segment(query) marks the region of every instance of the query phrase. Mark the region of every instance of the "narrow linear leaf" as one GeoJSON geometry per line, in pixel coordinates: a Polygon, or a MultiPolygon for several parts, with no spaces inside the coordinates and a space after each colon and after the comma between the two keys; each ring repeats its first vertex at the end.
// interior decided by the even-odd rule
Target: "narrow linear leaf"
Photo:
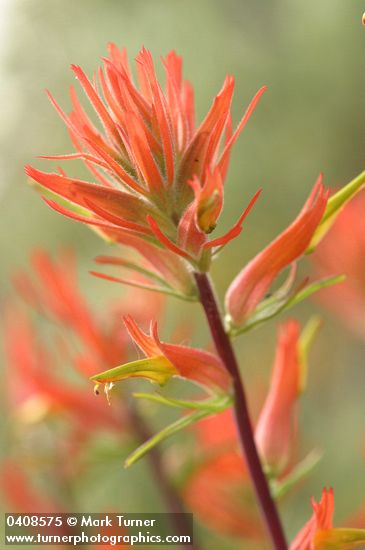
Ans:
{"type": "Polygon", "coordinates": [[[301,369],[300,374],[300,393],[303,393],[305,390],[307,385],[308,367],[308,355],[313,342],[320,329],[322,325],[322,320],[320,316],[312,316],[302,330],[299,342],[300,366],[301,369]]]}
{"type": "Polygon", "coordinates": [[[94,276],[102,279],[114,282],[141,289],[150,291],[157,292],[178,298],[189,302],[193,301],[197,301],[197,297],[184,294],[174,290],[174,289],[167,287],[161,287],[142,283],[138,283],[130,280],[117,277],[105,274],[100,272],[90,271],[89,273],[94,276]]]}
{"type": "Polygon", "coordinates": [[[365,171],[364,171],[342,188],[329,199],[322,219],[314,234],[306,252],[309,253],[313,252],[316,247],[330,229],[339,214],[349,201],[356,196],[357,193],[362,190],[365,184],[365,171]]]}
{"type": "MultiPolygon", "coordinates": [[[[62,206],[68,209],[76,214],[91,218],[92,216],[91,212],[85,208],[81,206],[71,202],[50,190],[45,188],[32,180],[29,180],[30,185],[38,192],[43,196],[50,199],[55,201],[62,206]]],[[[115,241],[110,237],[105,234],[99,227],[92,225],[88,227],[108,244],[112,245],[115,241]]]]}
{"type": "Polygon", "coordinates": [[[339,275],[337,276],[329,277],[315,282],[311,284],[304,288],[288,301],[288,302],[283,309],[287,309],[296,305],[312,295],[322,289],[344,281],[346,279],[345,275],[339,275]]]}
{"type": "Polygon", "coordinates": [[[352,550],[356,548],[364,548],[365,538],[365,529],[347,528],[333,528],[325,531],[325,547],[329,550],[334,550],[338,549],[345,550],[352,550]]]}
{"type": "Polygon", "coordinates": [[[69,209],[78,214],[88,217],[92,216],[91,212],[85,208],[79,205],[68,200],[54,192],[44,187],[32,180],[29,181],[30,186],[34,188],[38,192],[45,197],[56,201],[63,206],[69,209]]]}
{"type": "Polygon", "coordinates": [[[265,301],[261,303],[257,310],[253,313],[244,326],[239,328],[235,327],[228,327],[228,333],[233,337],[253,329],[265,322],[272,319],[281,313],[290,309],[320,290],[327,287],[341,282],[345,280],[345,275],[340,275],[322,279],[304,287],[294,294],[284,300],[280,300],[276,303],[272,303],[272,298],[269,298],[270,302],[266,308],[265,305],[265,301]]]}
{"type": "Polygon", "coordinates": [[[192,424],[210,415],[211,411],[197,411],[179,419],[162,430],[141,445],[127,457],[124,464],[126,468],[131,466],[157,445],[172,435],[173,435],[192,424]]]}
{"type": "MultiPolygon", "coordinates": [[[[119,267],[133,271],[134,271],[152,280],[169,289],[171,286],[161,277],[155,273],[141,266],[134,262],[121,259],[118,259],[118,263],[114,264],[119,267]]],[[[98,257],[94,260],[99,264],[106,265],[114,265],[106,261],[102,261],[103,257],[98,257]]]]}
{"type": "Polygon", "coordinates": [[[145,399],[165,405],[177,408],[191,409],[196,410],[201,410],[213,413],[216,412],[220,412],[232,405],[232,396],[228,395],[220,396],[215,398],[202,401],[191,401],[175,399],[163,396],[159,394],[139,393],[134,393],[133,397],[145,399]]]}
{"type": "Polygon", "coordinates": [[[282,480],[270,480],[270,486],[273,497],[277,500],[282,498],[284,496],[301,481],[308,477],[319,463],[323,456],[322,452],[318,450],[313,450],[299,463],[295,467],[290,473],[289,475],[282,480]]]}

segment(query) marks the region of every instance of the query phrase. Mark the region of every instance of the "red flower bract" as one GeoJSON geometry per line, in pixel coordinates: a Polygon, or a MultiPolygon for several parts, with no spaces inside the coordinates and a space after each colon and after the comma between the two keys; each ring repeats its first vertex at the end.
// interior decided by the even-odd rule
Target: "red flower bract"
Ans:
{"type": "Polygon", "coordinates": [[[284,324],[280,326],[275,359],[270,388],[256,427],[255,434],[256,443],[262,458],[267,465],[275,471],[281,472],[287,464],[291,454],[295,429],[296,411],[295,405],[299,395],[300,377],[300,354],[299,345],[300,327],[297,321],[290,319],[284,324]]]}
{"type": "Polygon", "coordinates": [[[228,391],[231,384],[231,380],[219,357],[212,353],[202,350],[181,345],[177,345],[161,342],[158,337],[156,323],[151,323],[151,334],[147,335],[143,333],[133,319],[129,316],[124,319],[126,327],[131,337],[147,356],[162,355],[175,366],[180,375],[184,378],[189,379],[205,386],[217,387],[224,391],[228,391]]]}
{"type": "Polygon", "coordinates": [[[312,501],[313,514],[310,519],[298,534],[290,546],[290,550],[314,550],[314,540],[318,531],[331,529],[333,525],[334,501],[334,496],[333,489],[327,490],[328,489],[323,489],[321,501],[318,504],[313,498],[312,501]]]}
{"type": "Polygon", "coordinates": [[[312,516],[299,533],[291,544],[289,550],[351,550],[359,547],[363,547],[365,540],[365,530],[361,529],[341,528],[333,528],[334,502],[334,494],[333,489],[327,490],[325,487],[322,492],[322,497],[319,503],[312,499],[312,504],[313,512],[312,516]]]}
{"type": "Polygon", "coordinates": [[[94,178],[94,183],[69,177],[62,173],[46,173],[29,166],[25,170],[31,178],[54,195],[58,195],[67,201],[67,207],[47,199],[48,205],[65,215],[93,226],[107,238],[135,248],[136,239],[153,253],[162,247],[184,259],[178,269],[185,280],[192,266],[204,269],[209,264],[212,246],[222,246],[240,233],[243,217],[239,219],[233,230],[224,236],[209,242],[207,236],[214,228],[223,206],[223,183],[227,170],[232,146],[247,122],[265,88],[257,92],[236,130],[232,132],[230,109],[234,86],[233,77],[227,76],[204,121],[195,129],[193,89],[182,77],[182,59],[172,51],[163,59],[166,75],[166,85],[164,91],[158,82],[150,52],[142,48],[136,59],[138,87],[134,83],[127,61],[126,51],[110,44],[108,56],[92,83],[79,66],[71,67],[101,123],[102,131],[97,128],[80,103],[75,90],[71,88],[72,112],[67,116],[49,93],[50,99],[68,128],[76,153],[46,159],[82,159],[94,178]]]}
{"type": "Polygon", "coordinates": [[[288,228],[284,231],[251,261],[243,269],[232,282],[226,294],[226,309],[233,324],[238,326],[244,323],[265,295],[272,283],[282,270],[304,254],[318,225],[322,218],[328,199],[328,190],[325,190],[322,184],[322,178],[320,175],[300,213],[288,228]]]}

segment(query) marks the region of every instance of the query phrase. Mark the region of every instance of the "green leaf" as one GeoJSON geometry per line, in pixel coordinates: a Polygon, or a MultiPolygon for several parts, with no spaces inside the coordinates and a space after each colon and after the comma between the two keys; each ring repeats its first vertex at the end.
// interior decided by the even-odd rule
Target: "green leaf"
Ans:
{"type": "Polygon", "coordinates": [[[190,296],[182,293],[166,286],[163,287],[141,283],[136,282],[132,280],[124,279],[117,277],[94,271],[88,272],[92,275],[102,279],[115,282],[136,288],[164,294],[178,298],[186,301],[193,302],[197,301],[197,296],[193,295],[190,296]]]}
{"type": "Polygon", "coordinates": [[[322,323],[322,319],[318,316],[313,316],[307,323],[301,333],[299,341],[300,367],[301,367],[300,378],[300,393],[303,393],[305,391],[307,383],[308,363],[308,354],[314,339],[321,327],[322,323]]]}
{"type": "Polygon", "coordinates": [[[323,288],[336,284],[345,280],[345,275],[340,275],[322,279],[304,287],[289,296],[287,294],[285,297],[282,293],[282,288],[267,299],[262,301],[247,321],[245,325],[241,327],[228,327],[228,331],[231,336],[235,336],[253,329],[265,322],[275,317],[279,314],[290,309],[323,288]]]}
{"type": "Polygon", "coordinates": [[[85,208],[68,200],[54,192],[42,186],[33,180],[29,178],[29,185],[35,189],[38,193],[47,198],[54,200],[63,206],[69,209],[77,214],[82,215],[87,217],[91,217],[91,212],[85,208]]]}
{"type": "Polygon", "coordinates": [[[210,399],[199,401],[191,401],[175,399],[163,396],[159,394],[139,393],[134,393],[133,396],[137,398],[142,398],[165,405],[173,407],[206,411],[212,413],[220,412],[232,405],[232,396],[228,395],[218,396],[210,399]]]}
{"type": "Polygon", "coordinates": [[[132,377],[139,377],[146,378],[152,382],[163,386],[169,381],[171,377],[177,374],[177,371],[173,365],[163,355],[150,358],[146,358],[121,365],[93,376],[89,379],[98,383],[111,383],[123,380],[132,377]]]}
{"type": "MultiPolygon", "coordinates": [[[[38,193],[45,197],[55,201],[62,206],[68,209],[76,214],[91,218],[92,215],[90,211],[85,208],[81,206],[71,202],[50,190],[42,186],[34,181],[30,179],[29,182],[30,186],[34,188],[38,193]]],[[[110,244],[114,244],[114,240],[106,235],[101,229],[100,227],[93,225],[89,225],[89,228],[105,241],[106,243],[110,244]]]]}
{"type": "Polygon", "coordinates": [[[172,435],[173,435],[192,424],[210,415],[211,411],[196,411],[179,419],[170,425],[163,429],[141,445],[126,458],[125,462],[125,467],[131,466],[157,445],[172,435]]]}
{"type": "MultiPolygon", "coordinates": [[[[164,278],[134,262],[118,258],[118,263],[116,263],[117,266],[129,270],[136,272],[158,283],[163,287],[170,289],[171,287],[165,280],[164,278]]],[[[98,256],[95,260],[98,264],[108,265],[107,261],[104,262],[99,259],[103,257],[98,256]]]]}
{"type": "Polygon", "coordinates": [[[153,285],[147,284],[142,282],[140,283],[127,279],[106,275],[94,271],[90,272],[97,277],[111,279],[115,282],[147,290],[161,293],[172,296],[187,301],[198,301],[197,293],[186,294],[177,290],[167,283],[167,281],[156,273],[141,266],[137,263],[119,258],[111,258],[103,256],[99,256],[95,258],[96,264],[116,266],[133,271],[142,275],[146,278],[152,281],[153,285]]]}
{"type": "Polygon", "coordinates": [[[313,236],[306,253],[312,253],[316,247],[334,223],[338,215],[349,201],[356,196],[357,193],[362,190],[365,183],[365,171],[364,171],[342,188],[329,199],[322,219],[313,236]]]}
{"type": "Polygon", "coordinates": [[[344,281],[346,277],[343,275],[337,275],[316,281],[302,289],[291,298],[288,301],[285,305],[284,309],[290,308],[296,305],[312,295],[313,294],[322,289],[344,281]]]}
{"type": "Polygon", "coordinates": [[[319,450],[314,450],[306,456],[301,462],[297,464],[291,472],[282,480],[270,479],[270,487],[273,498],[277,500],[284,496],[301,481],[308,477],[319,463],[323,455],[319,450]]]}
{"type": "Polygon", "coordinates": [[[347,528],[333,528],[326,531],[325,539],[321,545],[322,548],[328,550],[351,550],[357,548],[364,548],[365,540],[365,529],[347,528]]]}

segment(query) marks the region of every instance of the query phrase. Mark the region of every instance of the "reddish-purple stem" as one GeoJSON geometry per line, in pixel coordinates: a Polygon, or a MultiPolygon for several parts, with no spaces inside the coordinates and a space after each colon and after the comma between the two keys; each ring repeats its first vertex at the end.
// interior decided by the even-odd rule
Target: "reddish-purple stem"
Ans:
{"type": "Polygon", "coordinates": [[[256,447],[244,388],[241,378],[238,363],[230,340],[224,328],[216,297],[208,275],[204,273],[195,273],[195,278],[199,289],[201,302],[204,309],[217,352],[231,376],[233,381],[234,399],[234,409],[240,441],[266,526],[275,550],[287,550],[287,545],[284,533],[275,503],[271,495],[268,483],[262,468],[261,462],[256,447]]]}

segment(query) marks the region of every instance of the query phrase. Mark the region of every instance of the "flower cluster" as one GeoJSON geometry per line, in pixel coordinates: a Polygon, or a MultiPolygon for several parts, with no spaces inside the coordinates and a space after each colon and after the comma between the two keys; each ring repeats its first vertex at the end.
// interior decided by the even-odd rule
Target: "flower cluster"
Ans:
{"type": "MultiPolygon", "coordinates": [[[[126,342],[119,337],[120,328],[111,314],[109,327],[104,329],[97,322],[84,298],[77,287],[74,257],[69,251],[61,252],[57,261],[53,260],[46,252],[37,249],[32,256],[33,276],[24,271],[17,271],[13,277],[14,286],[25,302],[31,306],[32,310],[41,313],[59,327],[54,336],[49,338],[47,342],[41,335],[29,312],[14,301],[8,307],[5,328],[5,345],[9,363],[9,397],[19,417],[28,418],[60,413],[70,417],[70,425],[75,428],[75,443],[82,434],[90,436],[96,427],[102,429],[119,430],[121,419],[114,408],[106,409],[93,399],[86,384],[75,384],[71,378],[73,369],[81,373],[80,381],[106,365],[113,364],[126,358],[126,342]],[[65,363],[71,364],[70,377],[60,376],[59,366],[65,363]],[[70,341],[64,335],[65,330],[77,339],[78,345],[70,346],[70,341]]],[[[128,425],[125,410],[123,416],[126,430],[128,425]]]]}
{"type": "Polygon", "coordinates": [[[72,113],[65,114],[50,93],[51,101],[66,124],[77,153],[58,156],[59,160],[81,158],[93,177],[93,182],[70,178],[64,173],[44,173],[28,165],[25,172],[44,189],[51,193],[51,197],[45,199],[48,205],[65,215],[92,226],[108,239],[133,248],[149,263],[149,270],[143,272],[156,283],[156,276],[166,280],[162,285],[171,287],[188,296],[194,295],[194,286],[190,275],[191,267],[204,270],[208,269],[213,250],[223,246],[240,233],[243,221],[258,196],[257,192],[241,216],[227,234],[211,240],[208,236],[215,228],[223,206],[223,187],[228,167],[231,148],[246,124],[264,90],[260,88],[237,127],[233,132],[230,110],[234,88],[234,77],[226,78],[207,115],[199,127],[195,126],[193,88],[182,76],[182,59],[172,50],[163,61],[166,74],[166,85],[164,91],[158,82],[150,52],[143,48],[135,59],[139,86],[135,85],[128,65],[126,51],[120,51],[113,45],[109,45],[109,55],[92,83],[79,66],[71,66],[102,125],[102,132],[97,128],[80,103],[75,90],[71,88],[72,113]],[[67,201],[54,202],[55,195],[67,201]]]}

